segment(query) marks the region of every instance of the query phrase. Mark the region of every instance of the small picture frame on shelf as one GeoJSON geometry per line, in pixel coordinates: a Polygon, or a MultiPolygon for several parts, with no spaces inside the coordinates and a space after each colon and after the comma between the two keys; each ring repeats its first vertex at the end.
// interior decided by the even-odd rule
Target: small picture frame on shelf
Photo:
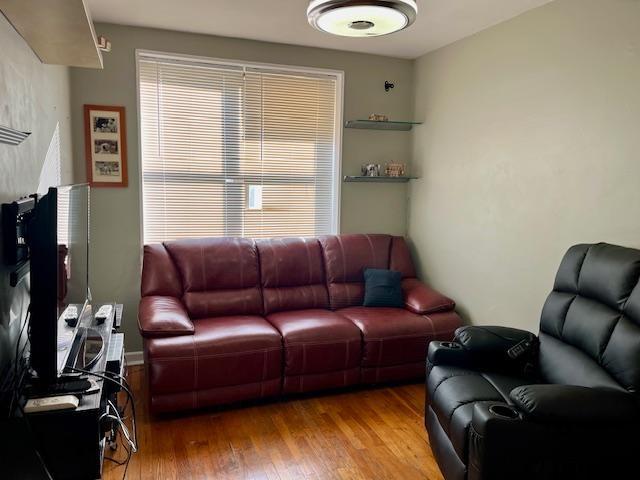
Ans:
{"type": "Polygon", "coordinates": [[[406,174],[406,164],[395,162],[390,162],[385,165],[385,175],[391,177],[404,177],[406,174]]]}
{"type": "Polygon", "coordinates": [[[381,166],[382,165],[370,163],[372,164],[363,164],[361,167],[361,172],[362,176],[371,177],[377,177],[381,176],[381,166]]]}
{"type": "Polygon", "coordinates": [[[370,121],[383,122],[387,122],[389,121],[389,117],[383,114],[379,114],[371,113],[368,118],[370,121]]]}
{"type": "Polygon", "coordinates": [[[127,187],[128,183],[125,108],[116,106],[90,105],[84,105],[85,149],[87,172],[87,182],[93,187],[127,187]]]}

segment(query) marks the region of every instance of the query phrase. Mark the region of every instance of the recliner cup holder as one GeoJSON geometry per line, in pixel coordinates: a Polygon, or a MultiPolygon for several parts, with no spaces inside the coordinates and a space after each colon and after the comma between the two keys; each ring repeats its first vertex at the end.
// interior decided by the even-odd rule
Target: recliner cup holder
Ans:
{"type": "Polygon", "coordinates": [[[507,405],[491,405],[488,410],[494,415],[504,418],[512,419],[516,419],[520,418],[519,412],[514,408],[507,405]]]}
{"type": "Polygon", "coordinates": [[[462,347],[458,344],[453,342],[442,342],[440,345],[446,348],[455,349],[459,349],[462,347]]]}

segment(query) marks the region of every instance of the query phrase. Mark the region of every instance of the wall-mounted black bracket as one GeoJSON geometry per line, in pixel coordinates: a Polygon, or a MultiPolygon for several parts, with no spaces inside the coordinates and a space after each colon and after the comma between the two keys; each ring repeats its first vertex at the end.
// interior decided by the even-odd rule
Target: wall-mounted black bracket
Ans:
{"type": "Polygon", "coordinates": [[[10,286],[16,286],[20,281],[29,271],[29,250],[28,246],[29,226],[30,220],[33,214],[37,199],[37,195],[32,195],[7,204],[2,204],[2,228],[3,260],[5,265],[13,267],[10,272],[10,286]]]}
{"type": "Polygon", "coordinates": [[[395,84],[388,81],[387,82],[386,80],[384,84],[385,92],[388,92],[395,87],[395,84]]]}

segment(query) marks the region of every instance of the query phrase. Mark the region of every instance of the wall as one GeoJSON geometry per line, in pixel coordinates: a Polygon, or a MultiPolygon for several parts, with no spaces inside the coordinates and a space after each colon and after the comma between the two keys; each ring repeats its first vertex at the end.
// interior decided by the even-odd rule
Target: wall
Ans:
{"type": "Polygon", "coordinates": [[[559,0],[417,59],[415,84],[416,118],[427,121],[413,133],[415,167],[423,178],[410,186],[409,230],[424,276],[457,300],[467,319],[474,323],[511,325],[536,330],[540,311],[564,251],[574,243],[604,241],[640,248],[640,36],[640,2],[633,0],[559,0]]]}
{"type": "MultiPolygon", "coordinates": [[[[9,202],[25,195],[45,189],[60,177],[65,184],[71,182],[71,153],[69,76],[67,67],[43,65],[24,41],[2,15],[0,15],[0,43],[2,50],[0,57],[0,124],[27,131],[33,132],[19,147],[0,144],[0,203],[9,202]],[[52,164],[60,160],[60,165],[44,164],[48,153],[52,164]]],[[[15,350],[11,345],[16,337],[29,300],[25,284],[13,289],[8,283],[8,269],[2,261],[0,265],[0,371],[13,357],[15,350]]]]}
{"type": "MultiPolygon", "coordinates": [[[[78,178],[86,178],[82,112],[83,104],[121,105],[126,107],[129,174],[129,188],[94,189],[92,193],[92,235],[91,280],[93,297],[98,301],[115,299],[125,304],[126,315],[124,329],[127,335],[127,350],[134,351],[142,349],[136,323],[139,283],[141,245],[140,222],[139,154],[135,57],[135,48],[230,59],[341,70],[345,72],[344,119],[365,118],[371,112],[385,113],[396,119],[408,118],[412,110],[413,80],[413,62],[406,60],[329,50],[115,25],[97,24],[97,34],[106,36],[112,41],[113,51],[104,55],[104,71],[71,69],[75,170],[78,178]],[[396,86],[390,93],[384,93],[384,80],[393,81],[396,86]]],[[[404,234],[406,230],[406,185],[355,184],[342,184],[341,232],[375,232],[404,234]]],[[[406,160],[410,153],[410,138],[407,133],[365,131],[345,129],[343,140],[343,174],[358,174],[362,163],[382,163],[391,159],[406,160]]]]}

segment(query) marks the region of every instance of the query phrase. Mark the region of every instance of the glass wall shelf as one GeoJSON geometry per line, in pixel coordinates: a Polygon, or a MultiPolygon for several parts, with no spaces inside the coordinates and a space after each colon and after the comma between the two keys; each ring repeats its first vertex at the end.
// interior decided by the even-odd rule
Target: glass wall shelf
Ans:
{"type": "Polygon", "coordinates": [[[386,176],[344,176],[344,182],[369,182],[392,183],[405,183],[411,180],[416,179],[419,177],[407,176],[398,177],[386,176]]]}
{"type": "Polygon", "coordinates": [[[362,120],[347,120],[345,123],[345,128],[366,129],[400,131],[408,131],[412,129],[414,125],[420,125],[424,122],[404,121],[384,121],[362,120]]]}

